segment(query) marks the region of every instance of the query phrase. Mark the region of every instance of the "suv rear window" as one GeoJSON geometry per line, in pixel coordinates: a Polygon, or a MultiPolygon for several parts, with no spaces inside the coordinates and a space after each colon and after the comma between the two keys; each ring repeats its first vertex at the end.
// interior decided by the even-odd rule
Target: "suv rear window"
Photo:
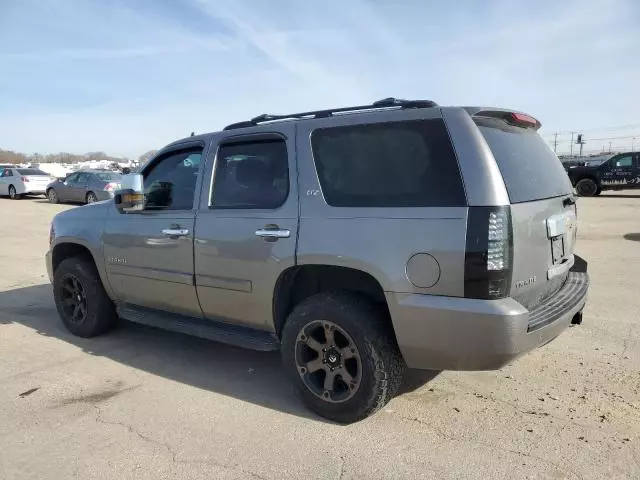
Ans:
{"type": "Polygon", "coordinates": [[[565,195],[573,191],[566,172],[560,161],[550,148],[535,130],[510,125],[500,119],[481,117],[475,117],[474,119],[491,150],[501,173],[511,202],[518,203],[538,200],[565,195]]]}
{"type": "Polygon", "coordinates": [[[311,138],[314,159],[324,197],[329,205],[339,207],[429,207],[464,206],[466,202],[457,162],[444,122],[440,119],[429,120],[405,121],[314,129],[311,138]]]}

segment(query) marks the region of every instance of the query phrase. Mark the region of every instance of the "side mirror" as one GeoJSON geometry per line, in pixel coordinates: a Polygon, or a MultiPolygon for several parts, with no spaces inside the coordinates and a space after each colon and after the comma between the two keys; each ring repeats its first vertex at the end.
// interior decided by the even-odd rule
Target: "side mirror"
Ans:
{"type": "Polygon", "coordinates": [[[133,213],[141,211],[144,209],[144,201],[143,178],[141,174],[130,174],[128,175],[122,175],[120,182],[120,189],[115,192],[114,197],[114,203],[116,208],[122,213],[133,213]]]}

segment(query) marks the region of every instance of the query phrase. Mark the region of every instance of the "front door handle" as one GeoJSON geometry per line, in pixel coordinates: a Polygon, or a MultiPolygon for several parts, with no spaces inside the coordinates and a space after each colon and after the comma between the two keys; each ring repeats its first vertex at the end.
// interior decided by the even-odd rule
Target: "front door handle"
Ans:
{"type": "Polygon", "coordinates": [[[189,234],[189,230],[184,228],[170,228],[166,229],[163,229],[162,232],[163,235],[171,237],[178,237],[185,236],[189,234]]]}
{"type": "Polygon", "coordinates": [[[289,238],[291,234],[290,230],[286,229],[272,228],[264,228],[256,230],[255,235],[261,237],[265,238],[265,239],[274,241],[278,239],[285,238],[289,238]]]}

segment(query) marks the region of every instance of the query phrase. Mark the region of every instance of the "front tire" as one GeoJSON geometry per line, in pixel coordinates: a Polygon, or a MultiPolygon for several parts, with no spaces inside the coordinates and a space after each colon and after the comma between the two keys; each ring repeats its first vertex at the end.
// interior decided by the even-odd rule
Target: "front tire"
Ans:
{"type": "Polygon", "coordinates": [[[589,178],[585,178],[577,182],[576,187],[577,192],[580,196],[589,197],[596,195],[598,190],[598,186],[594,180],[589,178]]]}
{"type": "Polygon", "coordinates": [[[51,188],[52,189],[49,189],[47,193],[47,197],[50,203],[54,204],[58,204],[59,202],[59,198],[55,189],[51,188]]]}
{"type": "Polygon", "coordinates": [[[299,304],[289,316],[282,332],[282,359],[284,367],[308,408],[323,417],[341,423],[351,423],[368,417],[386,405],[397,393],[400,387],[405,366],[386,312],[362,296],[345,292],[324,292],[309,297],[299,304]]]}
{"type": "Polygon", "coordinates": [[[85,257],[71,257],[62,261],[55,270],[53,283],[55,304],[61,319],[66,328],[73,334],[77,336],[87,338],[96,336],[106,332],[114,326],[117,320],[115,306],[105,291],[93,261],[85,257]]]}

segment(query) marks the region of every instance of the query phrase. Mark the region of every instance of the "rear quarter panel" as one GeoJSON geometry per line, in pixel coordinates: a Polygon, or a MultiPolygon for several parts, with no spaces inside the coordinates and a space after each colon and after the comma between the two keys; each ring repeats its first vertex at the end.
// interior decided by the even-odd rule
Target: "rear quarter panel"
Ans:
{"type": "Polygon", "coordinates": [[[300,207],[300,220],[297,259],[299,265],[316,264],[341,266],[357,269],[368,273],[378,280],[384,291],[454,296],[463,296],[464,257],[467,207],[427,208],[362,208],[329,206],[324,199],[314,163],[310,137],[314,129],[318,128],[366,122],[382,122],[434,118],[440,118],[440,109],[376,112],[369,121],[364,114],[352,119],[348,116],[338,119],[303,121],[298,123],[297,137],[300,207]],[[406,270],[409,259],[417,253],[427,253],[435,259],[438,271],[437,282],[429,288],[417,287],[409,281],[406,270]]]}

